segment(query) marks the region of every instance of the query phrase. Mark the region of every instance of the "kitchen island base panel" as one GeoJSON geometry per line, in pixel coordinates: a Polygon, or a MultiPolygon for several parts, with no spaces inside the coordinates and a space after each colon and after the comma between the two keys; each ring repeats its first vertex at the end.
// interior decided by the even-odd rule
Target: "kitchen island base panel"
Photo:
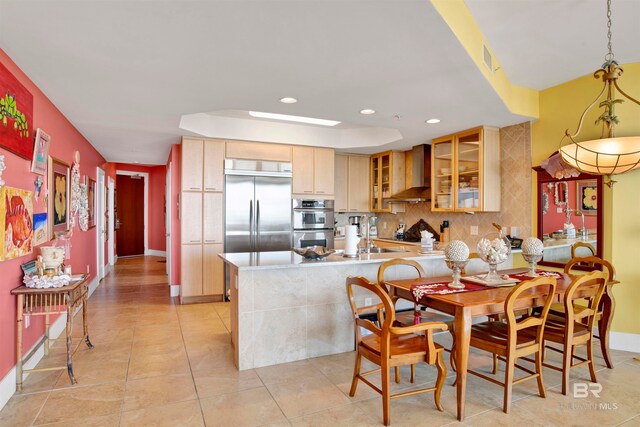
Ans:
{"type": "MultiPolygon", "coordinates": [[[[293,268],[289,265],[258,269],[243,266],[239,267],[227,261],[230,269],[232,340],[236,365],[239,371],[350,351],[354,351],[354,330],[352,314],[347,298],[345,280],[347,276],[361,276],[376,282],[379,265],[387,259],[382,259],[378,262],[354,263],[347,264],[319,262],[315,265],[293,268]]],[[[421,257],[414,253],[413,258],[421,264],[429,276],[442,276],[451,274],[442,257],[421,257]]],[[[389,270],[386,280],[414,277],[414,269],[399,268],[389,270]]],[[[469,264],[467,270],[472,273],[486,271],[486,264],[475,258],[469,264]]],[[[373,295],[364,290],[354,294],[361,305],[373,295]]],[[[398,307],[408,308],[413,306],[407,301],[398,301],[398,307]]],[[[511,264],[510,260],[504,264],[511,264]]]]}

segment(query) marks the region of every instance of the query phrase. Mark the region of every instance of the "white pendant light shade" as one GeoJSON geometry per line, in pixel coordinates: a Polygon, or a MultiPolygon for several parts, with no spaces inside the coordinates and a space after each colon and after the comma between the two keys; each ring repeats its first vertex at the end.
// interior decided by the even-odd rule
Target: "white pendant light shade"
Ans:
{"type": "Polygon", "coordinates": [[[640,136],[632,136],[630,137],[621,137],[605,138],[572,143],[561,147],[560,151],[563,161],[583,172],[591,174],[604,175],[619,174],[640,168],[640,136]]]}

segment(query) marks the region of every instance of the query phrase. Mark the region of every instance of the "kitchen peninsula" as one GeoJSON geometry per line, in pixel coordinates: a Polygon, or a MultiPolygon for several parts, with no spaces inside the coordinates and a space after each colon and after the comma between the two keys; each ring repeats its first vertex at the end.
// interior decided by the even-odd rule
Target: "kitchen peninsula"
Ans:
{"type": "MultiPolygon", "coordinates": [[[[219,255],[230,268],[231,330],[235,361],[238,370],[244,370],[354,350],[354,331],[353,320],[346,294],[345,278],[349,276],[362,276],[376,282],[379,265],[388,259],[401,258],[416,260],[421,264],[428,276],[450,275],[451,271],[447,268],[442,254],[424,255],[414,252],[395,252],[375,254],[362,254],[355,258],[346,258],[335,254],[322,261],[309,261],[291,251],[278,252],[232,253],[219,255]]],[[[486,271],[486,265],[480,259],[472,259],[467,266],[468,273],[486,271]]],[[[416,272],[398,267],[388,278],[412,277],[416,272]]],[[[511,258],[500,267],[509,268],[512,262],[511,258]]],[[[356,294],[356,298],[366,298],[363,294],[356,294]]]]}

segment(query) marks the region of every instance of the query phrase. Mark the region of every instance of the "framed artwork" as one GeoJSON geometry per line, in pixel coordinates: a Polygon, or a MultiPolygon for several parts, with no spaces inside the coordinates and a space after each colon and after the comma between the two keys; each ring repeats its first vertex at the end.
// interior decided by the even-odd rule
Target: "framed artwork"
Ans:
{"type": "Polygon", "coordinates": [[[47,168],[48,154],[50,142],[50,136],[43,131],[38,127],[36,134],[31,171],[37,174],[42,175],[46,175],[47,168]]]}
{"type": "Polygon", "coordinates": [[[597,196],[597,182],[594,180],[578,180],[576,183],[576,209],[582,211],[585,215],[589,215],[593,216],[597,215],[597,207],[598,203],[597,196]]]}
{"type": "Polygon", "coordinates": [[[70,217],[69,212],[69,165],[57,159],[49,157],[49,175],[48,179],[49,193],[49,203],[48,210],[50,238],[54,238],[54,233],[58,231],[67,231],[69,227],[69,221],[70,217]]]}
{"type": "Polygon", "coordinates": [[[28,160],[32,160],[34,148],[33,139],[33,96],[13,75],[4,65],[0,63],[0,124],[0,146],[15,154],[28,160]]]}
{"type": "Polygon", "coordinates": [[[88,216],[89,228],[92,228],[96,226],[96,215],[95,217],[96,209],[96,194],[97,190],[96,181],[88,177],[87,191],[88,201],[88,216]]]}
{"type": "Polygon", "coordinates": [[[49,239],[47,213],[43,212],[44,213],[38,213],[33,215],[33,234],[32,245],[35,247],[48,241],[49,239]]]}
{"type": "Polygon", "coordinates": [[[32,253],[33,221],[33,192],[9,187],[2,187],[0,190],[0,240],[3,244],[0,248],[0,260],[7,260],[23,256],[32,253]]]}

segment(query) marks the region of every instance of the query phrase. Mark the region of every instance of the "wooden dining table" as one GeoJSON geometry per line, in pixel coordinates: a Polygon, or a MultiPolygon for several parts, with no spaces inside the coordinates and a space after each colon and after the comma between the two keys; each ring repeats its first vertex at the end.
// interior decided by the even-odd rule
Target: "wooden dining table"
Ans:
{"type": "MultiPolygon", "coordinates": [[[[457,398],[457,417],[460,422],[464,420],[468,364],[470,348],[470,336],[473,317],[494,315],[504,313],[504,303],[513,287],[488,287],[482,290],[445,294],[428,294],[423,296],[418,303],[432,309],[454,316],[454,328],[456,344],[457,398]]],[[[604,358],[608,368],[613,367],[609,351],[609,342],[608,338],[610,325],[614,310],[615,302],[610,288],[618,281],[609,281],[601,301],[602,316],[599,322],[600,341],[604,358]]],[[[423,284],[446,283],[451,282],[451,276],[420,278],[384,281],[389,287],[391,295],[414,302],[410,289],[414,285],[423,284]]],[[[514,305],[514,309],[525,309],[543,306],[544,294],[531,290],[523,292],[514,305]]],[[[570,284],[573,276],[559,272],[563,276],[557,279],[554,302],[562,302],[565,291],[570,284]]],[[[574,296],[577,299],[595,294],[595,286],[579,289],[574,296]]],[[[520,268],[500,271],[499,274],[523,274],[528,270],[520,268]]]]}

